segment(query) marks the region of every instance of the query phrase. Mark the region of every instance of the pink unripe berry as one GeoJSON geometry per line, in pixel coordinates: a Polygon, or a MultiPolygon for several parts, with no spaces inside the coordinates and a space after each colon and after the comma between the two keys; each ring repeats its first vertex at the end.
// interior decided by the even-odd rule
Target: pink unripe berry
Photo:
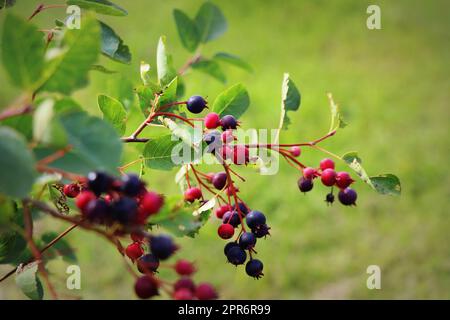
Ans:
{"type": "Polygon", "coordinates": [[[230,211],[232,210],[232,206],[227,204],[228,205],[224,205],[216,209],[215,213],[216,213],[217,218],[222,219],[224,214],[228,211],[230,211]]]}
{"type": "Polygon", "coordinates": [[[158,213],[164,202],[164,198],[159,194],[154,192],[148,192],[143,196],[142,197],[140,203],[143,211],[147,214],[150,215],[158,213]]]}
{"type": "Polygon", "coordinates": [[[354,181],[351,177],[347,172],[338,172],[336,175],[336,186],[337,186],[342,189],[343,189],[347,188],[350,184],[354,182],[354,181]]]}
{"type": "Polygon", "coordinates": [[[208,300],[217,299],[218,297],[217,293],[212,285],[211,285],[207,283],[202,283],[198,285],[196,291],[196,297],[200,300],[208,300]]]}
{"type": "Polygon", "coordinates": [[[306,179],[310,179],[311,181],[311,179],[315,178],[316,174],[316,170],[315,169],[310,167],[307,167],[303,169],[303,175],[306,179]]]}
{"type": "Polygon", "coordinates": [[[233,163],[239,165],[243,164],[247,164],[249,161],[249,150],[246,146],[242,145],[235,145],[233,149],[233,163]]]}
{"type": "Polygon", "coordinates": [[[320,163],[320,166],[321,170],[329,169],[333,169],[335,168],[335,164],[334,161],[328,158],[324,158],[320,163]]]}
{"type": "Polygon", "coordinates": [[[218,231],[219,236],[223,239],[230,239],[234,234],[234,227],[230,224],[226,223],[219,226],[218,231]]]}
{"type": "Polygon", "coordinates": [[[125,250],[126,255],[132,260],[134,261],[135,260],[142,256],[144,252],[139,242],[135,242],[131,244],[127,246],[127,247],[125,250]]]}
{"type": "Polygon", "coordinates": [[[195,266],[190,262],[186,260],[181,259],[177,261],[175,265],[175,271],[180,275],[184,275],[188,276],[194,273],[196,270],[195,266]]]}
{"type": "Polygon", "coordinates": [[[190,289],[184,288],[182,288],[174,292],[173,296],[174,300],[191,300],[195,297],[194,296],[190,289]]]}
{"type": "Polygon", "coordinates": [[[296,157],[300,156],[301,152],[301,150],[299,146],[293,146],[292,148],[291,146],[290,153],[295,157],[296,157]]]}
{"type": "Polygon", "coordinates": [[[235,138],[233,134],[232,130],[225,130],[221,135],[221,139],[223,143],[229,143],[233,142],[235,138]]]}
{"type": "Polygon", "coordinates": [[[76,206],[83,212],[83,211],[89,202],[96,199],[96,197],[94,193],[90,191],[82,191],[77,197],[75,201],[76,206]]]}
{"type": "Polygon", "coordinates": [[[321,179],[322,183],[326,186],[332,186],[335,184],[336,180],[336,171],[335,173],[334,169],[326,169],[322,172],[321,177],[321,179]]]}
{"type": "Polygon", "coordinates": [[[209,129],[214,129],[220,126],[220,116],[216,113],[213,112],[209,113],[205,116],[204,121],[205,127],[209,129]]]}
{"type": "Polygon", "coordinates": [[[202,194],[201,190],[197,187],[192,187],[188,189],[187,189],[184,194],[184,199],[189,202],[194,202],[194,201],[199,199],[202,198],[202,194]]]}

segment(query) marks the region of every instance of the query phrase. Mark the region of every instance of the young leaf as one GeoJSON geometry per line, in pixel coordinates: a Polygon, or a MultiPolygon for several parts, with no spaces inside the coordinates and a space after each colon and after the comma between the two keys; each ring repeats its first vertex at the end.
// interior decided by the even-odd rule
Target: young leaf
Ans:
{"type": "Polygon", "coordinates": [[[101,28],[101,53],[115,61],[127,64],[131,63],[131,54],[128,47],[123,42],[123,41],[112,28],[103,22],[99,21],[101,28]]]}
{"type": "Polygon", "coordinates": [[[2,57],[4,67],[12,81],[13,84],[21,88],[33,90],[37,81],[40,79],[44,64],[44,60],[45,44],[42,36],[37,27],[13,15],[7,14],[3,25],[2,46],[2,57]]]}
{"type": "Polygon", "coordinates": [[[172,136],[171,134],[165,135],[155,139],[153,139],[146,143],[143,153],[145,160],[146,165],[150,168],[160,170],[171,170],[176,164],[172,161],[172,157],[173,149],[178,146],[181,142],[178,140],[173,140],[172,136]]]}
{"type": "Polygon", "coordinates": [[[152,102],[155,97],[155,93],[159,91],[159,87],[158,89],[156,85],[155,86],[147,85],[149,86],[141,85],[134,89],[134,90],[138,97],[140,109],[146,118],[149,114],[149,111],[152,104],[152,102]]]}
{"type": "Polygon", "coordinates": [[[41,282],[37,276],[38,266],[38,262],[33,262],[24,266],[19,266],[16,272],[16,276],[15,280],[17,285],[27,297],[33,300],[42,300],[43,296],[43,290],[41,282]]]}
{"type": "Polygon", "coordinates": [[[245,87],[241,84],[236,84],[219,94],[219,95],[214,102],[212,110],[222,116],[228,114],[232,115],[238,119],[247,109],[250,103],[249,95],[245,87]]]}
{"type": "Polygon", "coordinates": [[[299,109],[301,101],[301,96],[299,91],[293,82],[290,78],[288,73],[285,73],[282,84],[282,88],[281,111],[281,115],[279,127],[281,129],[287,129],[289,124],[290,124],[290,120],[288,116],[288,111],[295,111],[299,109]]]}
{"type": "Polygon", "coordinates": [[[106,95],[98,95],[98,105],[103,114],[103,119],[112,124],[119,134],[119,135],[123,135],[125,131],[126,127],[127,113],[121,102],[113,98],[106,95]]]}
{"type": "Polygon", "coordinates": [[[343,128],[347,125],[343,119],[341,113],[340,115],[339,107],[334,101],[331,92],[327,94],[329,101],[330,106],[331,118],[330,128],[329,132],[336,130],[339,128],[343,128]]]}
{"type": "Polygon", "coordinates": [[[167,51],[166,44],[166,36],[161,36],[158,43],[157,50],[157,70],[158,80],[161,87],[168,85],[173,79],[176,75],[176,72],[173,66],[172,57],[167,51]]]}
{"type": "Polygon", "coordinates": [[[27,146],[25,139],[12,129],[5,127],[0,127],[0,193],[14,197],[25,197],[31,190],[36,175],[35,168],[35,161],[27,146]]]}
{"type": "Polygon", "coordinates": [[[144,85],[148,85],[150,81],[150,78],[149,73],[151,68],[149,64],[143,61],[141,61],[140,68],[140,73],[141,79],[144,85]]]}
{"type": "Polygon", "coordinates": [[[53,49],[53,53],[46,69],[40,90],[44,91],[59,92],[69,95],[73,90],[78,89],[86,85],[88,81],[87,76],[89,71],[96,60],[99,52],[100,34],[100,29],[98,21],[88,16],[84,16],[83,27],[80,29],[67,30],[64,36],[61,47],[53,49]]]}
{"type": "Polygon", "coordinates": [[[194,70],[198,70],[211,76],[219,81],[223,83],[226,83],[226,76],[217,62],[213,60],[209,60],[203,59],[192,64],[191,66],[194,70]]]}
{"type": "Polygon", "coordinates": [[[92,10],[100,14],[115,16],[125,16],[129,13],[125,9],[109,1],[105,0],[66,0],[67,5],[76,5],[84,9],[92,10]]]}
{"type": "Polygon", "coordinates": [[[205,2],[200,8],[195,18],[196,23],[200,37],[201,42],[205,43],[213,40],[221,36],[227,29],[227,24],[226,19],[223,14],[220,8],[210,2],[205,2]]]}
{"type": "MultiPolygon", "coordinates": [[[[167,104],[171,103],[177,100],[177,95],[178,77],[175,77],[163,90],[163,92],[159,100],[159,106],[163,106],[167,104]]],[[[165,112],[170,112],[177,108],[178,106],[177,107],[176,105],[169,108],[164,109],[165,112]]]]}
{"type": "Polygon", "coordinates": [[[223,52],[219,52],[214,55],[213,60],[230,64],[243,69],[249,72],[253,72],[253,71],[252,67],[248,63],[244,61],[239,57],[238,56],[223,52]]]}
{"type": "Polygon", "coordinates": [[[199,44],[200,40],[199,34],[197,28],[195,21],[191,20],[184,12],[178,9],[174,9],[173,13],[174,17],[176,23],[179,36],[183,45],[188,51],[192,52],[196,50],[199,44]]]}

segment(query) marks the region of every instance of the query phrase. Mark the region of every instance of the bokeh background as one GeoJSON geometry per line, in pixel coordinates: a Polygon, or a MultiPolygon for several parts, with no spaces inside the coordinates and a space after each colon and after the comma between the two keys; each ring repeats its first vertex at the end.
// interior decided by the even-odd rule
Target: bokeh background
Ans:
{"type": "MultiPolygon", "coordinates": [[[[293,115],[290,130],[282,133],[281,142],[308,141],[322,135],[329,127],[327,92],[333,93],[350,125],[322,145],[339,155],[357,149],[369,174],[394,173],[400,177],[403,189],[401,197],[379,196],[361,181],[355,184],[359,196],[357,208],[346,208],[338,204],[328,208],[323,201],[327,190],[319,185],[307,196],[300,193],[296,185],[299,174],[283,163],[277,176],[261,176],[251,170],[240,170],[248,181],[240,185],[241,195],[251,207],[265,212],[272,229],[272,236],[258,244],[258,255],[265,265],[265,277],[257,282],[246,275],[242,267],[237,269],[225,263],[222,241],[216,235],[218,221],[213,217],[196,238],[177,239],[183,250],[177,255],[196,261],[199,268],[196,281],[209,281],[216,285],[222,298],[277,299],[357,299],[450,298],[450,238],[449,199],[450,195],[449,152],[449,101],[450,3],[446,1],[341,1],[299,1],[214,0],[222,9],[229,22],[229,30],[223,37],[206,45],[202,51],[206,56],[222,50],[238,55],[253,65],[254,72],[250,74],[231,66],[225,67],[229,83],[224,85],[198,72],[186,75],[187,95],[196,93],[207,96],[212,100],[226,87],[238,82],[245,84],[251,96],[251,107],[241,119],[245,127],[274,128],[278,125],[282,73],[288,71],[302,92],[302,108],[293,115]],[[382,273],[382,290],[366,289],[366,268],[373,264],[380,265],[382,273]],[[366,7],[374,3],[381,7],[382,30],[366,29],[366,7]]],[[[75,97],[90,113],[99,114],[96,102],[98,93],[114,93],[116,86],[139,82],[139,64],[142,59],[155,66],[156,43],[160,35],[165,34],[176,65],[180,67],[190,55],[181,46],[172,15],[173,8],[179,8],[193,16],[202,2],[196,0],[134,1],[114,0],[129,11],[128,17],[99,17],[117,30],[133,53],[133,64],[125,66],[101,58],[102,64],[121,73],[112,75],[91,72],[91,87],[76,92],[75,97]]],[[[77,253],[82,272],[82,290],[64,291],[66,264],[60,258],[47,264],[57,287],[65,294],[90,299],[133,299],[132,281],[115,249],[94,235],[79,230],[67,236],[77,253]]],[[[177,193],[173,172],[146,171],[146,178],[151,187],[165,193],[177,193]]],[[[4,70],[0,69],[0,106],[5,107],[19,92],[8,84],[4,70]]],[[[43,11],[34,21],[43,28],[51,26],[55,17],[64,18],[64,9],[43,11]]],[[[0,299],[24,298],[11,278],[0,285],[0,299]]],[[[11,11],[24,17],[29,15],[40,1],[20,1],[11,11]]],[[[308,164],[317,165],[323,155],[305,148],[301,157],[308,164]]],[[[62,230],[66,225],[43,219],[38,226],[38,231],[62,230]]],[[[127,161],[137,155],[136,147],[127,146],[127,161]]],[[[11,266],[0,266],[1,273],[8,271],[11,266]]]]}

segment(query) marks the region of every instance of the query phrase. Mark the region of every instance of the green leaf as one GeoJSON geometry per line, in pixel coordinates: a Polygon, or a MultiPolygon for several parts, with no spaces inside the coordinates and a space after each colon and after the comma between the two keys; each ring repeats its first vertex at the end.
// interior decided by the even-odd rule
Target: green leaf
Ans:
{"type": "Polygon", "coordinates": [[[191,66],[194,70],[198,70],[213,77],[214,78],[223,83],[226,83],[226,76],[222,70],[220,66],[216,61],[203,59],[192,64],[191,66]]]}
{"type": "Polygon", "coordinates": [[[362,180],[368,184],[373,188],[375,188],[374,187],[368,175],[365,170],[361,165],[362,161],[359,157],[357,153],[358,152],[348,152],[342,156],[342,160],[346,162],[349,166],[349,167],[353,169],[362,180]]]}
{"type": "Polygon", "coordinates": [[[174,9],[173,13],[177,28],[179,36],[183,46],[189,51],[192,52],[196,50],[199,44],[200,40],[199,35],[195,21],[191,19],[182,11],[178,9],[174,9]]]}
{"type": "Polygon", "coordinates": [[[39,32],[37,27],[14,15],[7,14],[3,25],[2,46],[2,57],[4,67],[12,81],[13,84],[21,88],[33,90],[36,83],[40,78],[43,70],[44,62],[45,43],[41,32],[39,32]]]}
{"type": "Polygon", "coordinates": [[[98,105],[103,114],[103,119],[112,124],[119,134],[119,135],[123,135],[125,131],[126,127],[127,114],[125,109],[121,102],[113,98],[106,95],[98,95],[98,105]]]}
{"type": "Polygon", "coordinates": [[[157,70],[158,80],[161,87],[168,85],[172,81],[176,75],[176,72],[173,66],[172,56],[167,52],[166,43],[166,36],[161,36],[158,43],[157,50],[157,70]]]}
{"type": "Polygon", "coordinates": [[[330,128],[329,132],[336,130],[339,128],[343,128],[348,125],[347,124],[343,119],[341,114],[339,110],[339,106],[334,102],[333,97],[331,93],[327,94],[329,101],[331,115],[331,119],[330,128]]]}
{"type": "Polygon", "coordinates": [[[31,141],[33,136],[33,118],[32,114],[25,114],[18,117],[11,117],[0,121],[0,125],[9,127],[15,130],[24,136],[27,141],[31,141]]]}
{"type": "Polygon", "coordinates": [[[200,8],[196,16],[195,20],[200,37],[200,40],[204,43],[211,41],[221,36],[227,29],[227,24],[226,19],[223,14],[220,8],[210,2],[205,2],[200,8]]]}
{"type": "MultiPolygon", "coordinates": [[[[50,249],[46,251],[46,258],[54,258],[58,256],[62,256],[64,260],[70,263],[77,263],[77,258],[74,250],[67,241],[67,240],[63,238],[57,241],[50,249]]],[[[45,233],[41,236],[41,240],[45,245],[48,244],[57,237],[58,237],[58,233],[50,231],[45,233]]]]}
{"type": "MultiPolygon", "coordinates": [[[[177,99],[177,95],[178,77],[175,77],[163,90],[163,92],[159,100],[159,106],[162,106],[176,101],[177,99]]],[[[170,107],[163,110],[166,112],[170,112],[179,107],[177,105],[170,107]]]]}
{"type": "Polygon", "coordinates": [[[85,15],[83,20],[81,29],[67,30],[62,41],[62,45],[58,48],[52,49],[52,56],[44,73],[44,78],[40,90],[44,91],[59,92],[69,95],[74,90],[85,86],[88,82],[88,72],[97,59],[99,51],[100,35],[100,28],[97,20],[85,15]]]}
{"type": "Polygon", "coordinates": [[[289,124],[290,124],[290,120],[288,116],[288,111],[295,111],[299,109],[301,101],[301,96],[299,91],[293,82],[290,78],[288,73],[285,73],[282,84],[282,88],[281,111],[281,115],[279,127],[281,129],[287,129],[289,124]]]}
{"type": "Polygon", "coordinates": [[[61,114],[67,112],[83,111],[81,107],[76,101],[71,98],[67,97],[62,97],[54,102],[54,109],[57,114],[61,114]]]}
{"type": "Polygon", "coordinates": [[[214,102],[212,110],[222,116],[228,114],[238,118],[246,111],[250,103],[249,95],[245,87],[241,84],[236,84],[219,94],[219,95],[214,102]]]}
{"type": "Polygon", "coordinates": [[[38,266],[38,262],[34,262],[23,266],[19,266],[16,272],[16,276],[15,280],[17,285],[27,297],[33,300],[42,300],[43,296],[43,290],[41,282],[37,276],[38,266]]]}
{"type": "Polygon", "coordinates": [[[65,2],[69,5],[77,5],[84,9],[92,10],[100,14],[116,16],[125,16],[129,13],[125,9],[109,1],[105,0],[68,0],[65,2]]]}
{"type": "Polygon", "coordinates": [[[103,22],[99,21],[101,28],[101,53],[115,61],[127,64],[131,63],[131,54],[129,50],[129,47],[124,44],[123,41],[112,28],[103,22]]]}
{"type": "Polygon", "coordinates": [[[392,195],[400,195],[401,193],[401,185],[400,181],[398,177],[392,174],[382,174],[384,175],[374,176],[370,177],[370,179],[377,192],[381,194],[392,195]]]}
{"type": "Polygon", "coordinates": [[[163,118],[162,122],[171,132],[175,136],[181,139],[183,142],[192,147],[199,153],[202,142],[203,135],[201,130],[197,130],[188,125],[181,123],[177,123],[169,118],[163,118]]]}
{"type": "Polygon", "coordinates": [[[117,71],[113,70],[111,70],[107,68],[102,65],[101,65],[96,64],[92,65],[90,70],[93,71],[97,71],[101,73],[108,74],[114,74],[118,73],[117,71]]]}
{"type": "Polygon", "coordinates": [[[149,111],[153,101],[155,97],[155,93],[159,92],[159,88],[156,86],[150,85],[144,86],[146,85],[141,85],[134,89],[135,93],[138,95],[139,105],[141,110],[145,117],[149,116],[149,111]]]}
{"type": "Polygon", "coordinates": [[[243,69],[249,72],[253,72],[253,70],[251,66],[246,62],[239,57],[235,55],[223,52],[219,52],[214,55],[213,60],[230,64],[243,69]]]}
{"type": "Polygon", "coordinates": [[[14,197],[25,197],[30,192],[36,176],[35,167],[35,161],[27,146],[25,139],[12,129],[5,127],[0,127],[0,193],[14,197]]]}

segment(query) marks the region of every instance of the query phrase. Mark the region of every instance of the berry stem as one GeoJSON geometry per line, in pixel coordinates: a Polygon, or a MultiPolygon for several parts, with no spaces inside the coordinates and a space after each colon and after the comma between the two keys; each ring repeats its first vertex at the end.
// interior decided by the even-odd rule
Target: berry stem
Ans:
{"type": "Polygon", "coordinates": [[[235,207],[238,213],[239,217],[243,232],[244,232],[246,231],[245,226],[243,220],[243,214],[240,209],[238,203],[238,201],[236,193],[230,173],[229,167],[224,161],[223,166],[227,175],[227,181],[228,181],[227,185],[229,189],[231,186],[231,191],[235,201],[235,207]]]}
{"type": "Polygon", "coordinates": [[[27,114],[32,112],[33,110],[33,108],[31,104],[28,104],[24,106],[19,108],[18,108],[14,106],[12,107],[10,107],[4,110],[0,113],[0,121],[17,116],[19,116],[27,114]]]}
{"type": "Polygon", "coordinates": [[[39,4],[33,12],[28,19],[28,21],[29,21],[36,16],[36,15],[45,10],[55,8],[64,8],[68,6],[64,5],[61,5],[57,4],[53,5],[49,5],[39,4]]]}
{"type": "Polygon", "coordinates": [[[45,166],[53,162],[62,157],[73,148],[72,147],[71,145],[67,145],[67,146],[59,150],[48,156],[43,158],[37,162],[37,165],[41,166],[45,166]]]}
{"type": "Polygon", "coordinates": [[[180,102],[175,102],[169,103],[159,107],[157,110],[157,112],[160,112],[170,107],[177,105],[182,105],[187,103],[187,101],[178,101],[180,102]]]}
{"type": "MultiPolygon", "coordinates": [[[[199,171],[196,170],[193,164],[190,164],[190,166],[198,183],[211,193],[214,195],[216,195],[216,192],[213,190],[206,184],[202,181],[201,180],[198,175],[199,171]]],[[[216,196],[224,202],[226,202],[226,200],[219,194],[216,196]]]]}

